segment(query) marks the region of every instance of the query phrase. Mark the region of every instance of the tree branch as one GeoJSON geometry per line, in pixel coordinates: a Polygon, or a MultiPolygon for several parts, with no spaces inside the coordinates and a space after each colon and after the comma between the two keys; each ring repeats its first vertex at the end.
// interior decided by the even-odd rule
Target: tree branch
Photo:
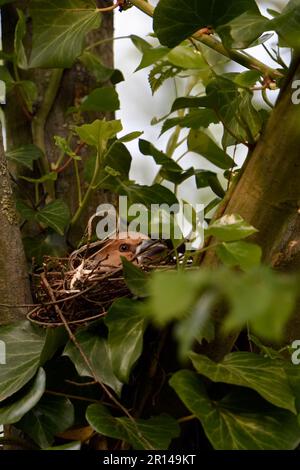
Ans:
{"type": "MultiPolygon", "coordinates": [[[[230,59],[246,68],[256,70],[261,72],[263,76],[267,76],[273,79],[279,78],[284,76],[281,72],[266,65],[262,62],[251,56],[247,55],[247,56],[233,49],[229,49],[225,48],[221,42],[214,37],[210,35],[206,34],[200,34],[196,33],[191,37],[222,55],[230,59]]],[[[131,3],[140,10],[149,16],[153,17],[155,8],[144,0],[131,0],[131,3]]]]}

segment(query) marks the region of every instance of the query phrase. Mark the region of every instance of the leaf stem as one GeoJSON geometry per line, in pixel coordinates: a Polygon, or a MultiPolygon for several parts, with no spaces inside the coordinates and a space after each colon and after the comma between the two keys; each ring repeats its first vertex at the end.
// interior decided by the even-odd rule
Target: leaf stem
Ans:
{"type": "MultiPolygon", "coordinates": [[[[63,73],[63,69],[55,69],[52,73],[43,100],[39,109],[32,121],[32,129],[33,143],[39,147],[43,152],[43,157],[41,160],[41,169],[44,174],[50,173],[50,165],[46,154],[45,135],[45,128],[47,120],[57,94],[63,73]]],[[[49,180],[44,183],[46,191],[51,199],[55,199],[55,192],[54,181],[49,180]]]]}

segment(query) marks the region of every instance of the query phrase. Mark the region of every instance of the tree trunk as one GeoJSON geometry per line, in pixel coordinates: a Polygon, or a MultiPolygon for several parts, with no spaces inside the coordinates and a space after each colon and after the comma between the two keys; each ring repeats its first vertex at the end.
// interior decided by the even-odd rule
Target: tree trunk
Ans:
{"type": "MultiPolygon", "coordinates": [[[[19,304],[31,303],[31,298],[27,270],[27,266],[22,243],[18,217],[16,212],[14,199],[11,184],[4,153],[2,138],[0,136],[0,238],[0,244],[1,248],[0,253],[0,299],[1,304],[15,305],[14,308],[0,306],[0,324],[7,324],[15,321],[24,319],[27,311],[27,308],[18,307],[19,304]]],[[[0,135],[2,136],[2,128],[0,135]]]]}
{"type": "MultiPolygon", "coordinates": [[[[299,79],[300,71],[300,60],[298,59],[295,63],[292,71],[264,130],[251,156],[246,163],[239,181],[233,192],[225,210],[225,214],[239,214],[249,223],[258,229],[258,233],[253,236],[253,241],[259,244],[263,251],[263,259],[266,263],[284,267],[285,271],[299,269],[299,237],[300,167],[300,135],[299,131],[300,113],[300,106],[292,103],[292,81],[299,79]]],[[[216,360],[220,359],[230,351],[236,339],[236,334],[225,338],[219,330],[224,317],[224,312],[221,308],[215,312],[215,318],[217,325],[217,332],[216,339],[205,348],[205,352],[216,360]]],[[[203,265],[212,266],[218,262],[214,252],[210,251],[204,256],[203,265]]],[[[298,324],[297,332],[293,327],[293,337],[299,338],[300,332],[299,307],[292,325],[298,324]]]]}

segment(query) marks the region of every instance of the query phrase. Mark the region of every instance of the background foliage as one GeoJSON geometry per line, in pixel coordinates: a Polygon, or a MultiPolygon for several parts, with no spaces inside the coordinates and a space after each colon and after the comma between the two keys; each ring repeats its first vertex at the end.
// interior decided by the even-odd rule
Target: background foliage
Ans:
{"type": "MultiPolygon", "coordinates": [[[[23,432],[34,449],[46,449],[68,442],[96,448],[164,449],[177,447],[227,449],[296,449],[300,441],[299,412],[300,372],[291,362],[285,328],[297,306],[299,275],[275,271],[266,257],[265,248],[256,243],[257,226],[237,213],[225,213],[226,206],[245,171],[236,164],[232,148],[244,146],[248,153],[246,165],[261,142],[263,133],[275,110],[267,95],[280,87],[283,94],[298,58],[300,17],[300,3],[293,0],[281,11],[269,10],[265,17],[254,0],[222,1],[161,0],[155,9],[145,0],[132,0],[132,4],[152,16],[156,44],[133,34],[131,40],[141,53],[139,69],[150,66],[149,83],[154,94],[166,80],[184,81],[186,93],[170,104],[170,112],[160,120],[161,133],[173,129],[166,149],[162,150],[144,139],[139,131],[125,135],[120,120],[100,118],[98,113],[118,111],[121,103],[113,85],[123,79],[122,73],[103,64],[93,44],[86,45],[86,35],[101,25],[102,13],[93,1],[77,0],[32,0],[19,10],[14,33],[14,49],[2,52],[1,77],[10,96],[17,96],[31,123],[32,141],[7,150],[6,155],[15,183],[16,202],[28,261],[34,260],[34,269],[41,264],[44,255],[65,255],[84,240],[84,234],[72,231],[99,190],[128,197],[130,203],[157,204],[178,202],[178,188],[187,178],[194,178],[197,188],[211,188],[211,199],[205,210],[205,248],[187,254],[174,270],[147,274],[124,261],[124,275],[133,297],[115,300],[104,319],[76,331],[75,339],[65,328],[43,329],[25,321],[0,327],[0,339],[6,343],[7,364],[0,367],[0,423],[13,425],[23,432]],[[72,124],[60,135],[51,136],[57,157],[55,161],[49,159],[42,130],[59,89],[63,72],[75,64],[82,64],[93,77],[94,87],[63,112],[72,118],[72,124]],[[146,186],[130,179],[131,156],[125,143],[139,138],[139,152],[157,163],[157,175],[152,185],[146,186]],[[276,64],[273,69],[248,55],[254,45],[266,46],[270,30],[278,35],[277,47],[269,52],[276,64]],[[181,144],[185,154],[192,151],[214,165],[214,172],[196,165],[184,170],[173,154],[181,144]],[[57,188],[71,167],[77,196],[75,207],[68,204],[57,188]],[[220,338],[224,342],[233,337],[233,345],[220,356],[206,348],[220,338]],[[49,83],[41,98],[37,72],[49,68],[49,83]],[[222,124],[223,133],[221,145],[214,138],[209,125],[222,124]],[[292,65],[284,64],[281,47],[290,47],[292,54],[292,65]],[[230,61],[243,65],[245,72],[235,73],[226,71],[230,61]],[[215,312],[222,310],[222,321],[215,323],[215,312]],[[254,99],[259,92],[264,100],[259,107],[254,99]],[[206,252],[212,252],[213,262],[206,262],[206,252]],[[213,35],[199,29],[212,27],[213,35]]],[[[175,255],[179,245],[173,245],[175,255]]]]}

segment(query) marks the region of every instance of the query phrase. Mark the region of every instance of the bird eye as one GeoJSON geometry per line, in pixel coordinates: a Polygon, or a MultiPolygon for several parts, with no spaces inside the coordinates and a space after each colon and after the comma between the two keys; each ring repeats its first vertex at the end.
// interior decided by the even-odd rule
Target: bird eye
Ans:
{"type": "Polygon", "coordinates": [[[119,251],[121,252],[125,252],[129,250],[129,248],[127,244],[121,244],[119,247],[119,251]]]}

